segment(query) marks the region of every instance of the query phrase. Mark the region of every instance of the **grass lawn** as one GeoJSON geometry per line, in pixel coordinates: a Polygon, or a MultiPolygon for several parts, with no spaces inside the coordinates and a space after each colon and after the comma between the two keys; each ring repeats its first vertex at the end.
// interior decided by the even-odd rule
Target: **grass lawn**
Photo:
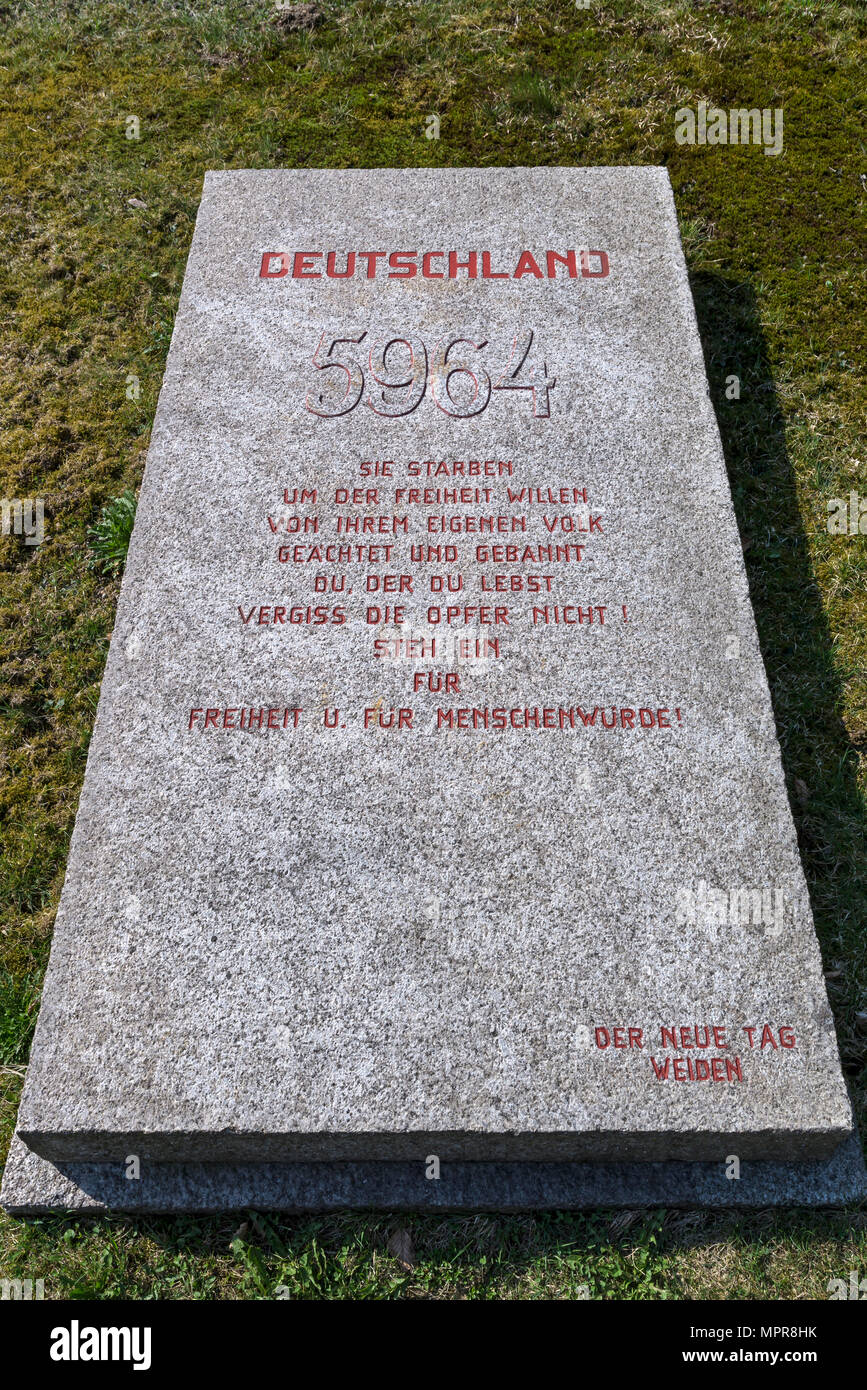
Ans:
{"type": "MultiPolygon", "coordinates": [[[[0,2],[2,300],[0,498],[45,498],[47,539],[41,547],[0,537],[0,1152],[12,1133],[120,581],[93,566],[87,537],[105,504],[139,483],[205,169],[234,167],[666,164],[671,173],[837,1028],[845,1068],[863,1123],[867,1050],[865,789],[867,774],[867,537],[828,534],[828,500],[867,491],[864,384],[867,10],[855,0],[591,0],[587,10],[565,0],[323,0],[314,27],[299,30],[260,0],[115,2],[111,0],[0,2]],[[704,100],[723,107],[783,108],[784,152],[774,159],[758,148],[677,145],[674,112],[704,100]],[[727,376],[740,377],[740,400],[726,399],[727,376]],[[440,139],[425,138],[429,115],[440,117],[440,139]]],[[[279,1288],[311,1298],[561,1298],[686,1299],[825,1298],[829,1278],[867,1273],[867,1211],[615,1214],[392,1218],[378,1215],[17,1221],[0,1216],[0,1277],[45,1279],[45,1298],[265,1298],[279,1288]]]]}

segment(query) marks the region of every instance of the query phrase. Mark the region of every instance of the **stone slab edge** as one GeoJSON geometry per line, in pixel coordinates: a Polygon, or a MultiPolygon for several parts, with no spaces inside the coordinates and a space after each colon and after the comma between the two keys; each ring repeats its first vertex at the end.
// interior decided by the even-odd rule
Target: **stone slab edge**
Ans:
{"type": "Polygon", "coordinates": [[[82,1215],[111,1211],[130,1214],[215,1213],[249,1208],[301,1213],[361,1209],[470,1212],[609,1207],[695,1207],[844,1206],[867,1199],[867,1171],[857,1136],[844,1142],[830,1159],[787,1163],[768,1161],[742,1162],[740,1180],[726,1179],[723,1164],[696,1162],[570,1163],[514,1162],[444,1162],[439,1181],[425,1178],[423,1162],[310,1162],[255,1164],[145,1164],[140,1180],[127,1180],[120,1164],[70,1163],[57,1166],[30,1151],[15,1133],[3,1176],[0,1203],[10,1215],[24,1217],[59,1211],[82,1215]]]}

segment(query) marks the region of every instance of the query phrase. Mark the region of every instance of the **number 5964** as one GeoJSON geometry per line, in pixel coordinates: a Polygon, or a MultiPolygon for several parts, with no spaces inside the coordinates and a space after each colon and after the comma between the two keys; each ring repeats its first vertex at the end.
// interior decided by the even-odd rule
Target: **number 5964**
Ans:
{"type": "Polygon", "coordinates": [[[466,418],[486,410],[494,390],[528,391],[534,417],[550,417],[550,394],[557,380],[548,374],[547,363],[533,352],[535,332],[526,328],[514,334],[507,362],[492,375],[485,364],[488,341],[451,334],[440,339],[429,352],[425,343],[415,335],[398,332],[371,339],[366,330],[352,336],[338,336],[324,331],[311,360],[320,377],[306,396],[306,410],[325,419],[343,416],[361,404],[383,417],[398,417],[412,413],[427,394],[441,411],[451,417],[466,418]]]}

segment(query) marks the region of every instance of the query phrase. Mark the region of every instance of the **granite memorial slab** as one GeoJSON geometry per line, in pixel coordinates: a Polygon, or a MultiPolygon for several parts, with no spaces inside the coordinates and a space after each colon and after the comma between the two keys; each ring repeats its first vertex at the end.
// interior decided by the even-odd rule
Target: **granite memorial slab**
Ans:
{"type": "Polygon", "coordinates": [[[3,1200],[8,1209],[206,1210],[237,1205],[505,1207],[663,1202],[846,1201],[864,1191],[864,1172],[836,1042],[667,172],[657,168],[231,171],[206,175],[131,541],[3,1200]]]}

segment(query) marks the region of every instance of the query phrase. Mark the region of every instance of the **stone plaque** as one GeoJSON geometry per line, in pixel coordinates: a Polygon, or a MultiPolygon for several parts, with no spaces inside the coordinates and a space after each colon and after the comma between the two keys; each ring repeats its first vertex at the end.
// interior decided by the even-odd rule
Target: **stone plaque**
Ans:
{"type": "Polygon", "coordinates": [[[208,174],[192,244],[112,640],[19,1123],[20,1152],[49,1165],[212,1164],[417,1163],[421,1188],[429,1155],[445,1163],[625,1164],[828,1161],[853,1131],[667,173],[665,169],[536,169],[223,172],[208,174]]]}

